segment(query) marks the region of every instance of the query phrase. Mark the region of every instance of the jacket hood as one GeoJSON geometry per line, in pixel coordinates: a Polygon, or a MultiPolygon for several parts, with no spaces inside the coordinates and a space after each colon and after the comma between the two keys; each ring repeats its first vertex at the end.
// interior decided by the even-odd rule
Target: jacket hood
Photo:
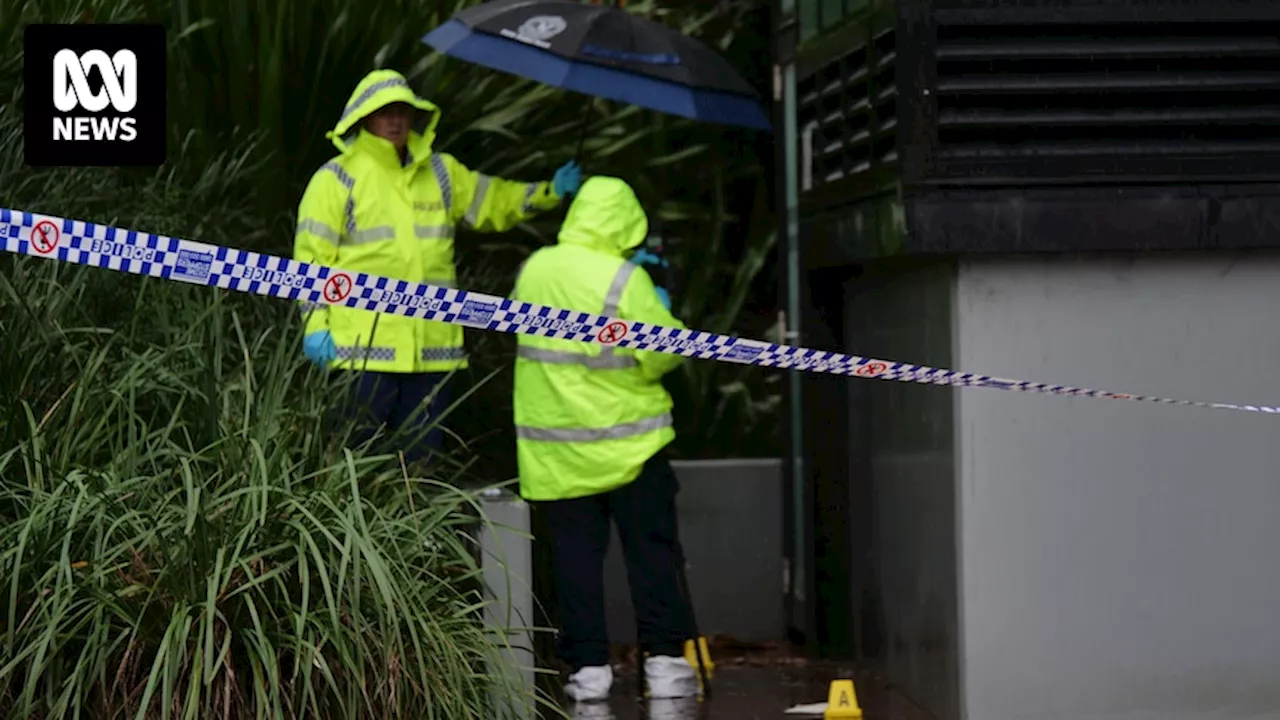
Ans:
{"type": "Polygon", "coordinates": [[[394,70],[382,69],[369,72],[353,90],[336,125],[325,136],[344,154],[351,146],[358,134],[360,121],[382,107],[398,102],[407,103],[427,116],[427,124],[423,131],[412,131],[410,135],[410,147],[431,146],[435,138],[435,130],[440,120],[441,110],[437,105],[415,94],[402,74],[394,70]]]}
{"type": "Polygon", "coordinates": [[[643,243],[648,234],[647,218],[632,188],[624,181],[615,177],[591,176],[583,182],[570,207],[558,236],[559,243],[583,246],[613,255],[620,256],[643,243]]]}

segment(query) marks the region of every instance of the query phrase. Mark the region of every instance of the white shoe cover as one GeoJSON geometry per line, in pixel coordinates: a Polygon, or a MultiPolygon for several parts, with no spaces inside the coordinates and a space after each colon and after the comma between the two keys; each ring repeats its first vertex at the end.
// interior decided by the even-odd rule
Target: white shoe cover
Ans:
{"type": "Polygon", "coordinates": [[[698,682],[697,671],[684,658],[668,656],[651,656],[646,659],[644,670],[649,692],[649,697],[658,699],[671,698],[696,697],[698,693],[698,682]]]}
{"type": "Polygon", "coordinates": [[[607,700],[613,681],[613,674],[612,667],[608,665],[602,666],[587,666],[569,676],[569,680],[564,689],[566,696],[576,701],[585,702],[607,700]]]}

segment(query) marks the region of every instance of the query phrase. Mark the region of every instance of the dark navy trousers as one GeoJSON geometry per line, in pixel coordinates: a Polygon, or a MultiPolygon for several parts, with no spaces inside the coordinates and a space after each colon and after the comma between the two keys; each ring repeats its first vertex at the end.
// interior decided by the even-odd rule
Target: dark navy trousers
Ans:
{"type": "Polygon", "coordinates": [[[547,524],[550,536],[561,629],[558,640],[558,655],[574,669],[608,664],[609,651],[604,592],[604,563],[611,535],[610,520],[617,524],[635,614],[640,649],[653,655],[683,656],[684,641],[694,638],[694,621],[685,583],[683,551],[678,537],[675,501],[679,483],[668,460],[661,454],[647,461],[636,481],[608,493],[576,499],[538,502],[547,524]]]}
{"type": "Polygon", "coordinates": [[[431,452],[441,450],[443,438],[439,418],[449,406],[446,380],[448,373],[388,373],[361,371],[353,384],[352,411],[357,422],[352,439],[356,445],[364,444],[384,425],[389,436],[382,441],[390,443],[385,452],[404,452],[406,465],[431,457],[431,452]]]}

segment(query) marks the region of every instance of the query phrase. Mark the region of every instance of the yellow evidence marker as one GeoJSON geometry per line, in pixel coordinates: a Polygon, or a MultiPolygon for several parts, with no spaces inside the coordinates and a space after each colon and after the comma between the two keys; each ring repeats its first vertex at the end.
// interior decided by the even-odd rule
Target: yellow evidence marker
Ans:
{"type": "Polygon", "coordinates": [[[862,720],[863,712],[859,706],[853,681],[849,679],[838,679],[832,681],[830,685],[828,706],[824,714],[824,720],[862,720]]]}
{"type": "Polygon", "coordinates": [[[706,638],[701,636],[697,642],[697,650],[693,640],[686,640],[684,648],[684,658],[694,669],[697,674],[700,699],[706,695],[706,689],[703,685],[701,672],[699,672],[698,660],[700,651],[708,682],[713,678],[715,665],[711,658],[706,638]]]}

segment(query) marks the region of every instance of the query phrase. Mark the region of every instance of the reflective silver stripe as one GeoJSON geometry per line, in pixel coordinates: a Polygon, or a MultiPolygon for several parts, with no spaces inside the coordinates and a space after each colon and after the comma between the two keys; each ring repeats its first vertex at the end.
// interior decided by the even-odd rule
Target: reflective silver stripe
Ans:
{"type": "Polygon", "coordinates": [[[349,243],[355,245],[362,244],[384,240],[390,240],[395,238],[395,228],[391,226],[376,226],[351,233],[349,243]]]}
{"type": "Polygon", "coordinates": [[[337,346],[337,357],[342,360],[362,360],[385,361],[394,361],[396,357],[396,350],[392,347],[370,347],[362,345],[360,346],[337,346]]]}
{"type": "Polygon", "coordinates": [[[314,311],[327,311],[330,307],[326,304],[307,301],[303,301],[299,303],[299,310],[304,315],[314,311]]]}
{"type": "Polygon", "coordinates": [[[616,356],[611,353],[593,356],[575,352],[552,350],[521,345],[517,349],[517,356],[523,358],[535,361],[561,365],[570,364],[582,365],[590,369],[615,369],[632,368],[637,364],[633,356],[616,356]]]}
{"type": "Polygon", "coordinates": [[[420,239],[452,239],[455,235],[455,228],[451,225],[446,224],[442,225],[414,225],[415,236],[420,239]]]}
{"type": "MultiPolygon", "coordinates": [[[[616,272],[606,293],[603,311],[604,316],[615,316],[618,312],[621,299],[626,286],[636,266],[629,262],[624,261],[622,266],[616,272]]],[[[606,358],[611,358],[615,356],[616,346],[607,346],[601,349],[600,356],[606,358]]]]}
{"type": "Polygon", "coordinates": [[[346,231],[349,236],[355,234],[354,201],[353,192],[354,180],[341,165],[334,161],[329,161],[323,165],[321,169],[334,173],[348,191],[344,210],[346,231]]]}
{"type": "Polygon", "coordinates": [[[535,209],[532,204],[532,200],[537,191],[538,185],[537,183],[531,183],[526,186],[524,201],[522,210],[526,214],[532,213],[535,209]]]}
{"type": "Polygon", "coordinates": [[[612,316],[617,313],[623,292],[636,266],[630,262],[624,262],[622,267],[617,271],[606,294],[603,315],[612,316]]]}
{"type": "Polygon", "coordinates": [[[452,189],[448,171],[443,161],[439,155],[432,154],[430,158],[430,163],[441,190],[446,212],[451,212],[452,208],[452,189]]]}
{"type": "Polygon", "coordinates": [[[354,180],[340,164],[336,161],[329,161],[324,164],[321,169],[334,173],[342,184],[348,189],[352,189],[354,185],[354,180]]]}
{"type": "Polygon", "coordinates": [[[399,77],[386,80],[380,81],[365,89],[362,93],[345,108],[339,121],[339,125],[354,113],[368,100],[375,94],[381,90],[393,87],[401,87],[409,90],[407,82],[399,77]]]}
{"type": "Polygon", "coordinates": [[[421,358],[424,362],[462,360],[466,358],[466,352],[464,347],[452,347],[436,348],[428,347],[421,350],[421,358]]]}
{"type": "Polygon", "coordinates": [[[296,233],[308,232],[318,236],[336,245],[339,241],[340,237],[340,231],[312,218],[303,218],[298,221],[296,233]]]}
{"type": "Polygon", "coordinates": [[[491,180],[490,176],[479,174],[475,194],[472,202],[468,210],[465,218],[468,224],[475,228],[478,222],[478,216],[488,192],[491,180]]]}
{"type": "Polygon", "coordinates": [[[455,288],[456,284],[455,280],[448,278],[427,278],[421,281],[426,284],[450,288],[455,288]]]}
{"type": "Polygon", "coordinates": [[[667,412],[662,415],[643,419],[638,421],[601,428],[536,428],[525,426],[516,426],[517,437],[521,439],[552,442],[591,442],[631,437],[673,426],[672,416],[667,412]]]}

